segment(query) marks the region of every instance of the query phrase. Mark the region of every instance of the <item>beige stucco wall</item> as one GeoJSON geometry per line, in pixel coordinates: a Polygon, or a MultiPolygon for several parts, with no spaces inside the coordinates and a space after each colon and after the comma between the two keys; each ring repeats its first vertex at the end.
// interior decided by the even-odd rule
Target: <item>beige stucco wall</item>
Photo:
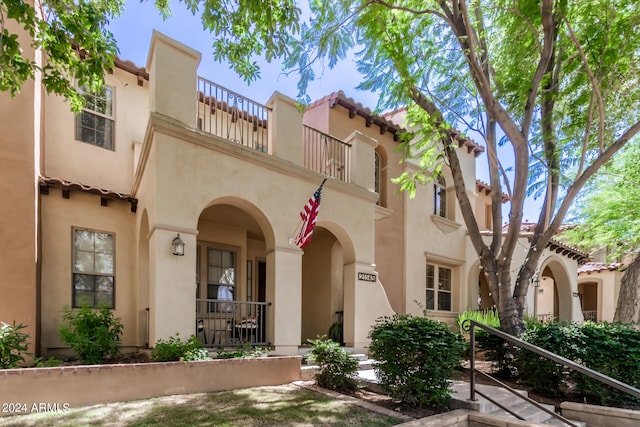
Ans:
{"type": "MultiPolygon", "coordinates": [[[[137,364],[76,366],[49,368],[10,369],[0,371],[0,402],[19,402],[26,405],[27,412],[31,412],[32,405],[48,404],[60,410],[101,403],[146,399],[156,396],[210,392],[260,386],[285,384],[300,379],[300,357],[274,357],[251,359],[225,359],[184,363],[176,362],[137,364]]],[[[0,416],[10,414],[0,412],[0,416]]]]}
{"type": "MultiPolygon", "coordinates": [[[[35,158],[40,142],[40,123],[39,119],[41,94],[38,81],[27,80],[13,100],[8,92],[0,92],[0,199],[0,217],[4,223],[0,226],[0,279],[2,294],[0,300],[0,321],[8,323],[22,323],[28,327],[22,331],[30,335],[30,351],[37,351],[36,345],[38,332],[37,295],[37,267],[36,240],[37,236],[36,173],[40,163],[35,158]]],[[[8,19],[5,23],[8,31],[18,33],[24,57],[31,60],[38,59],[21,27],[16,26],[14,20],[8,19]]]]}
{"type": "Polygon", "coordinates": [[[133,153],[132,143],[143,139],[148,113],[148,85],[146,81],[144,87],[138,86],[137,77],[116,67],[113,73],[105,75],[105,84],[113,88],[114,110],[114,151],[79,141],[75,139],[75,116],[69,109],[69,104],[59,97],[49,96],[45,98],[46,117],[45,126],[46,142],[44,150],[44,168],[43,175],[78,182],[83,184],[125,193],[130,193],[133,180],[133,153]]]}
{"type": "Polygon", "coordinates": [[[355,131],[359,132],[377,143],[375,150],[381,154],[382,166],[381,177],[384,181],[381,186],[381,207],[377,207],[379,214],[375,222],[375,258],[376,270],[379,274],[379,279],[394,311],[399,312],[405,312],[405,264],[399,254],[404,254],[404,216],[405,198],[401,195],[396,194],[397,186],[390,182],[391,178],[399,176],[403,172],[403,167],[400,163],[401,157],[395,150],[397,143],[393,139],[393,135],[387,132],[381,135],[379,126],[367,126],[364,118],[357,116],[349,119],[349,111],[339,105],[329,109],[328,101],[316,104],[304,113],[304,123],[336,137],[342,139],[346,139],[355,131]]]}
{"type": "Polygon", "coordinates": [[[136,317],[137,281],[134,272],[136,246],[134,228],[135,215],[131,211],[128,203],[113,201],[106,207],[100,205],[100,196],[78,192],[71,192],[69,199],[64,199],[59,189],[49,188],[49,195],[41,195],[42,255],[41,313],[42,317],[42,352],[51,355],[58,349],[64,346],[59,337],[58,328],[62,323],[62,308],[72,306],[72,275],[73,243],[72,231],[74,227],[113,233],[115,237],[115,306],[114,315],[122,320],[125,326],[121,339],[124,347],[136,346],[136,317]]]}
{"type": "Polygon", "coordinates": [[[620,287],[620,281],[624,272],[616,271],[603,270],[598,272],[580,273],[578,276],[578,283],[588,285],[590,284],[597,289],[595,297],[595,301],[597,313],[597,320],[611,322],[614,318],[620,287]]]}
{"type": "MultiPolygon", "coordinates": [[[[321,182],[322,177],[287,159],[252,150],[195,130],[179,120],[152,113],[140,155],[139,172],[135,178],[134,191],[140,202],[139,208],[148,213],[150,234],[149,244],[151,327],[152,333],[151,342],[174,333],[192,333],[194,321],[194,307],[190,307],[189,300],[193,301],[193,284],[195,280],[195,239],[220,241],[218,235],[207,236],[207,227],[198,225],[200,215],[209,205],[229,204],[249,213],[262,229],[267,263],[267,300],[273,303],[268,320],[272,342],[283,351],[290,351],[301,343],[301,267],[303,252],[290,242],[299,219],[298,213],[321,182]],[[168,243],[178,231],[188,247],[184,257],[172,257],[167,250],[168,243]],[[169,314],[172,321],[169,325],[164,319],[169,314]]],[[[361,183],[362,188],[331,180],[325,186],[318,224],[330,231],[344,249],[344,265],[364,265],[372,271],[374,207],[375,196],[366,182],[361,183]]],[[[344,266],[345,301],[350,298],[351,317],[345,315],[345,327],[350,328],[353,344],[363,345],[372,322],[369,299],[385,293],[380,289],[361,293],[356,282],[356,268],[352,272],[344,266]]],[[[188,91],[169,86],[152,85],[152,91],[170,91],[172,96],[152,94],[156,111],[164,111],[160,100],[170,99],[179,104],[194,95],[188,91]]],[[[279,107],[278,103],[289,104],[282,96],[272,98],[273,113],[290,114],[289,122],[302,120],[296,110],[279,107]]],[[[299,136],[293,142],[289,130],[283,128],[282,133],[274,132],[273,148],[299,142],[299,136]]],[[[166,67],[172,67],[167,55],[163,60],[166,67]]],[[[372,311],[375,317],[389,313],[372,311]]],[[[241,252],[246,253],[246,248],[240,243],[241,252]]],[[[271,118],[282,123],[283,117],[271,118]]],[[[374,147],[368,146],[372,158],[374,147]]],[[[172,44],[163,42],[163,49],[172,44]]]]}

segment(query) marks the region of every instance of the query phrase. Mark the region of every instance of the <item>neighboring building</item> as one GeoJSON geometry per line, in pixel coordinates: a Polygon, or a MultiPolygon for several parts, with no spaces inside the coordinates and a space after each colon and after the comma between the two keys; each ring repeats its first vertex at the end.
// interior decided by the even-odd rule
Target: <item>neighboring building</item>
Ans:
{"type": "MultiPolygon", "coordinates": [[[[488,308],[486,286],[456,203],[449,169],[433,184],[419,188],[414,200],[394,187],[390,179],[416,167],[412,162],[401,163],[396,147],[402,112],[381,117],[339,92],[312,103],[302,115],[293,100],[276,92],[264,106],[196,75],[201,54],[155,31],[145,69],[119,59],[101,94],[88,94],[84,111],[76,117],[61,98],[44,94],[37,83],[26,86],[16,100],[1,94],[0,183],[3,196],[2,241],[0,320],[26,323],[42,355],[56,355],[66,351],[58,333],[63,307],[107,304],[124,323],[123,345],[129,349],[145,347],[178,333],[183,338],[195,333],[208,345],[234,345],[244,341],[270,344],[278,354],[295,354],[306,340],[326,333],[333,324],[343,319],[344,344],[362,350],[368,345],[368,332],[378,317],[398,313],[422,314],[454,324],[457,314],[468,308],[488,308]],[[326,177],[319,216],[311,242],[302,251],[295,244],[300,211],[326,177]],[[183,253],[173,242],[184,243],[183,253]]],[[[549,312],[563,320],[582,320],[576,270],[587,255],[553,241],[540,261],[541,283],[552,277],[558,296],[549,312]]],[[[484,149],[458,134],[465,183],[482,225],[489,229],[490,189],[475,178],[475,159],[484,149]]],[[[543,313],[538,295],[532,286],[527,303],[533,313],[543,313]]]]}

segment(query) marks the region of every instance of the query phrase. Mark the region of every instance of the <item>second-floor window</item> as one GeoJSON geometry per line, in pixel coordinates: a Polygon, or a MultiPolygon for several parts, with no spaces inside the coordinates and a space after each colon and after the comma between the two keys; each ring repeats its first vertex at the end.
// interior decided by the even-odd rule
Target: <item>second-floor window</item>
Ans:
{"type": "Polygon", "coordinates": [[[443,218],[447,218],[447,211],[446,207],[447,203],[446,196],[446,183],[443,176],[438,176],[437,180],[434,183],[434,215],[436,215],[443,218]]]}
{"type": "Polygon", "coordinates": [[[110,150],[114,150],[114,131],[113,98],[113,88],[104,85],[100,93],[93,93],[81,88],[79,88],[86,101],[83,111],[76,116],[76,139],[91,144],[105,148],[110,150]]]}
{"type": "Polygon", "coordinates": [[[425,308],[428,310],[451,311],[452,276],[452,270],[445,267],[427,264],[426,275],[426,293],[425,308]]]}

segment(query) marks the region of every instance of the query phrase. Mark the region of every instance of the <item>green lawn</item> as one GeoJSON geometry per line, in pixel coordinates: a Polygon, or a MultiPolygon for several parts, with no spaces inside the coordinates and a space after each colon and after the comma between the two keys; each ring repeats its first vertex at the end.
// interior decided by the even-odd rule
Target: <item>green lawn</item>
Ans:
{"type": "Polygon", "coordinates": [[[137,401],[116,403],[76,408],[71,408],[67,413],[45,414],[34,414],[0,418],[0,426],[50,426],[54,427],[83,426],[244,426],[276,427],[291,426],[363,426],[380,427],[401,424],[403,421],[376,413],[318,393],[292,385],[261,387],[222,392],[169,396],[137,401]]]}

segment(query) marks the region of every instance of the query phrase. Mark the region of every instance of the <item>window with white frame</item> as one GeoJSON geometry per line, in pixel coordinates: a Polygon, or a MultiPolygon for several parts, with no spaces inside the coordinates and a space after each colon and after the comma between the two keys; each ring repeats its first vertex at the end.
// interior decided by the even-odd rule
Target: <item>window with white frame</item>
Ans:
{"type": "Polygon", "coordinates": [[[447,218],[447,211],[446,207],[447,203],[446,196],[446,183],[444,178],[441,174],[434,183],[434,215],[436,215],[443,218],[447,218]]]}
{"type": "Polygon", "coordinates": [[[85,99],[85,105],[82,112],[76,116],[76,139],[91,144],[105,148],[110,150],[114,150],[114,139],[113,88],[105,85],[102,89],[100,93],[93,93],[83,88],[79,89],[85,99]]]}
{"type": "MultiPolygon", "coordinates": [[[[207,298],[222,301],[234,301],[236,270],[236,254],[234,251],[214,248],[208,248],[207,255],[207,298]]],[[[216,305],[211,304],[208,311],[226,311],[230,312],[233,305],[221,302],[216,305]]]]}
{"type": "Polygon", "coordinates": [[[451,311],[452,289],[452,269],[431,264],[427,264],[426,273],[426,293],[425,308],[428,310],[451,311]]]}
{"type": "Polygon", "coordinates": [[[74,308],[86,306],[93,307],[103,307],[114,308],[115,274],[115,250],[114,233],[95,231],[73,228],[73,291],[72,304],[74,308]]]}

